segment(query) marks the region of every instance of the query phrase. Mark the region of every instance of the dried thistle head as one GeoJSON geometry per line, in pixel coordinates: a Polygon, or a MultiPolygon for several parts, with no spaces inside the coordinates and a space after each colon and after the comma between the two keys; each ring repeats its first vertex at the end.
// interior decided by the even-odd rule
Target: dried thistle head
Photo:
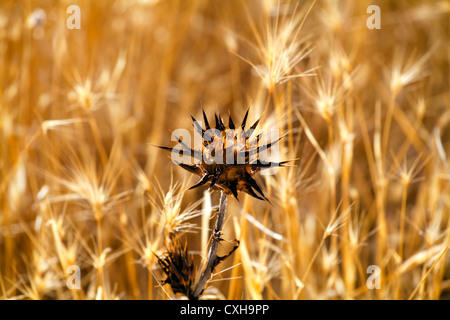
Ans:
{"type": "Polygon", "coordinates": [[[161,257],[155,254],[155,255],[162,270],[166,276],[166,279],[161,282],[162,285],[166,284],[170,285],[174,293],[180,293],[185,295],[189,298],[191,298],[193,293],[196,274],[193,263],[193,259],[189,256],[187,248],[187,243],[182,244],[178,237],[174,237],[168,244],[166,252],[161,257]]]}
{"type": "Polygon", "coordinates": [[[260,156],[262,151],[267,150],[276,144],[282,137],[265,144],[261,143],[263,132],[253,137],[253,133],[259,122],[259,118],[247,131],[245,128],[249,111],[248,109],[240,126],[236,126],[230,114],[227,126],[219,114],[215,114],[215,128],[211,127],[206,115],[203,109],[203,117],[205,128],[191,115],[195,129],[202,137],[201,144],[192,149],[178,137],[176,137],[180,147],[158,147],[172,152],[172,155],[186,154],[195,160],[193,164],[180,163],[172,158],[174,162],[184,169],[201,177],[198,183],[188,189],[192,189],[209,183],[209,190],[217,189],[234,196],[238,200],[238,191],[246,193],[258,199],[269,201],[253,177],[256,173],[264,169],[284,166],[292,160],[277,162],[262,160],[260,156]]]}
{"type": "MultiPolygon", "coordinates": [[[[167,278],[160,282],[162,285],[166,284],[170,285],[174,293],[181,293],[191,299],[195,300],[199,298],[194,293],[196,282],[197,271],[193,264],[193,259],[192,254],[189,254],[187,247],[187,240],[182,241],[178,235],[172,235],[166,245],[166,252],[161,257],[154,253],[153,253],[157,259],[160,266],[167,278]]],[[[218,265],[229,257],[230,257],[233,252],[237,250],[240,244],[238,240],[234,240],[235,244],[233,248],[224,256],[217,256],[212,264],[211,271],[218,265]]],[[[200,296],[203,292],[204,288],[200,294],[200,296]]]]}

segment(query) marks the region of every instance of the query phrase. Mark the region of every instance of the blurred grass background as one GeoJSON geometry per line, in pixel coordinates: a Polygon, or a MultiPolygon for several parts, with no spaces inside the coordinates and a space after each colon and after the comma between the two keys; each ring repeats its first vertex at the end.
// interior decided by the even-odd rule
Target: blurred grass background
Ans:
{"type": "MultiPolygon", "coordinates": [[[[168,285],[158,285],[164,277],[153,254],[165,252],[169,232],[185,237],[198,266],[206,252],[218,195],[201,189],[184,192],[195,180],[171,162],[168,155],[150,145],[172,145],[170,130],[191,127],[189,112],[200,119],[202,105],[209,117],[218,111],[225,115],[229,109],[235,119],[241,119],[250,104],[249,122],[255,121],[264,111],[263,126],[289,132],[280,145],[282,159],[300,158],[296,167],[280,169],[277,174],[258,178],[273,205],[240,194],[240,202],[230,198],[223,237],[228,240],[239,239],[242,243],[232,257],[218,267],[203,298],[224,299],[448,299],[450,290],[450,260],[447,252],[450,242],[450,144],[449,1],[331,1],[189,1],[173,0],[105,1],[1,1],[0,5],[0,295],[4,299],[167,299],[177,297],[168,285]],[[381,10],[381,30],[371,30],[366,27],[368,5],[377,4],[381,10]],[[73,264],[81,267],[81,290],[67,289],[67,268],[73,264]],[[81,30],[66,28],[68,6],[76,4],[81,8],[81,30]],[[380,267],[380,290],[370,290],[366,284],[370,264],[380,267]]],[[[218,253],[226,253],[233,245],[225,243],[218,253]]]]}

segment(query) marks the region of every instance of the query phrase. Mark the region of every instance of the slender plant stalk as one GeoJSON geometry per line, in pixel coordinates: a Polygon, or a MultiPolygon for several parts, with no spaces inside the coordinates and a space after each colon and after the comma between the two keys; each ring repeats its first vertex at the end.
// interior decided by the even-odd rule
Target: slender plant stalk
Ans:
{"type": "Polygon", "coordinates": [[[417,292],[423,285],[428,276],[435,267],[437,264],[441,259],[447,252],[450,247],[448,244],[447,246],[435,261],[431,267],[429,269],[423,276],[421,280],[417,286],[408,298],[408,300],[412,300],[416,294],[417,292]]]}
{"type": "Polygon", "coordinates": [[[153,300],[153,279],[150,268],[149,270],[148,268],[148,278],[147,299],[149,300],[153,300]]]}
{"type": "Polygon", "coordinates": [[[291,81],[287,81],[287,103],[288,123],[288,138],[289,136],[288,143],[289,157],[293,158],[295,157],[294,152],[294,146],[293,125],[293,119],[292,114],[293,116],[292,105],[292,85],[291,81]]]}
{"type": "MultiPolygon", "coordinates": [[[[321,250],[324,244],[324,242],[327,237],[328,236],[324,236],[321,240],[308,265],[305,272],[304,273],[302,279],[301,279],[303,284],[305,284],[307,277],[313,265],[313,264],[321,250]]],[[[300,288],[303,289],[304,287],[300,288]]]]}
{"type": "MultiPolygon", "coordinates": [[[[341,240],[342,250],[343,279],[348,291],[353,291],[356,278],[356,270],[355,261],[353,260],[352,243],[350,236],[350,229],[351,219],[345,219],[345,220],[341,229],[341,234],[343,241],[341,240]]],[[[348,211],[350,207],[350,189],[352,169],[353,149],[353,142],[351,138],[346,138],[343,142],[341,138],[343,154],[342,159],[341,187],[342,191],[342,209],[341,214],[348,211]]],[[[345,111],[348,116],[346,118],[344,114],[344,110],[340,109],[340,115],[344,120],[348,126],[349,130],[353,132],[353,112],[352,101],[348,101],[351,102],[347,106],[348,110],[345,111]]]]}
{"type": "MultiPolygon", "coordinates": [[[[329,157],[329,161],[328,165],[333,167],[329,168],[328,167],[330,195],[330,204],[329,208],[330,216],[332,218],[336,210],[336,205],[337,201],[336,199],[337,195],[336,188],[336,174],[334,164],[334,131],[332,119],[327,121],[328,127],[328,140],[330,156],[329,157]]],[[[338,252],[338,241],[337,237],[332,237],[330,246],[331,248],[331,252],[338,252]]],[[[337,277],[338,272],[337,267],[339,265],[335,264],[332,266],[330,278],[333,279],[332,283],[334,283],[337,277]]]]}
{"type": "Polygon", "coordinates": [[[265,107],[264,109],[263,116],[261,123],[264,124],[266,119],[269,107],[271,98],[272,97],[273,89],[270,89],[268,93],[268,94],[265,107]]]}
{"type": "Polygon", "coordinates": [[[96,146],[100,155],[101,160],[103,165],[104,165],[105,167],[108,162],[108,156],[104,146],[102,142],[101,137],[100,131],[97,123],[93,115],[89,113],[89,124],[91,128],[96,146]]]}
{"type": "Polygon", "coordinates": [[[217,253],[220,235],[223,227],[226,210],[227,202],[227,196],[222,190],[219,205],[218,214],[214,231],[213,232],[212,240],[209,251],[207,263],[195,288],[191,297],[193,299],[198,299],[202,292],[212,272],[217,257],[217,253]]]}
{"type": "MultiPolygon", "coordinates": [[[[398,255],[401,263],[403,262],[404,240],[405,218],[406,211],[407,195],[408,183],[404,183],[403,187],[401,207],[400,218],[399,242],[398,247],[398,255]]],[[[395,290],[395,299],[401,299],[401,294],[402,284],[401,277],[398,277],[397,280],[395,290]]]]}
{"type": "MultiPolygon", "coordinates": [[[[98,256],[101,257],[102,255],[103,250],[102,239],[103,238],[102,231],[102,216],[101,209],[97,208],[95,208],[95,213],[94,213],[96,221],[97,227],[97,238],[98,256]]],[[[100,263],[98,267],[98,283],[97,281],[98,286],[103,288],[102,289],[104,290],[104,280],[103,261],[100,261],[100,263]]],[[[105,297],[104,296],[104,292],[102,292],[101,298],[105,297]]]]}

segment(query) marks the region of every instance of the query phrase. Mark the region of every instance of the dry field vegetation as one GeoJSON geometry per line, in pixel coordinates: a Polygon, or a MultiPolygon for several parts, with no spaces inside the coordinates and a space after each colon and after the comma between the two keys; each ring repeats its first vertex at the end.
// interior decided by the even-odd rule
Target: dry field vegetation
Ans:
{"type": "Polygon", "coordinates": [[[205,261],[219,201],[219,192],[208,192],[207,187],[186,190],[198,179],[170,161],[169,154],[151,145],[175,146],[170,132],[178,128],[193,130],[189,113],[201,120],[201,106],[210,118],[217,112],[240,121],[250,105],[249,124],[262,115],[261,128],[276,128],[288,133],[280,142],[281,160],[298,159],[292,167],[280,168],[276,174],[255,176],[272,205],[240,192],[238,201],[230,196],[218,255],[228,254],[237,238],[241,246],[215,269],[201,299],[444,299],[450,296],[450,144],[449,1],[334,1],[219,1],[145,0],[4,1],[0,4],[0,299],[160,299],[185,298],[162,281],[166,278],[157,259],[177,245],[181,258],[185,242],[196,271],[205,261]],[[74,4],[81,8],[81,30],[67,29],[67,6],[74,4]],[[381,7],[381,30],[369,30],[366,25],[370,3],[381,7]],[[79,265],[81,272],[81,289],[67,289],[68,266],[79,265]],[[380,289],[368,289],[368,266],[380,266],[380,289]]]}

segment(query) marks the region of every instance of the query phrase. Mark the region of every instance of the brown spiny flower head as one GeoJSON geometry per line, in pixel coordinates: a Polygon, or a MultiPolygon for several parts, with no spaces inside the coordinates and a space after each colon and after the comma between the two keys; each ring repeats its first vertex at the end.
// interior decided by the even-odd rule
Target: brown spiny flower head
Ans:
{"type": "Polygon", "coordinates": [[[194,285],[196,273],[194,269],[193,259],[189,254],[187,248],[187,243],[182,244],[179,238],[175,237],[168,245],[167,250],[161,257],[155,254],[159,264],[166,277],[161,283],[162,285],[166,284],[170,285],[174,293],[180,293],[185,295],[191,299],[194,288],[194,285]]]}
{"type": "MultiPolygon", "coordinates": [[[[193,256],[188,252],[186,239],[182,240],[179,237],[175,236],[170,238],[170,240],[166,246],[166,251],[160,256],[154,253],[162,270],[167,277],[161,281],[161,285],[168,284],[170,285],[174,293],[180,293],[191,299],[196,299],[199,297],[193,296],[197,271],[196,270],[193,263],[193,256]]],[[[212,269],[228,258],[239,246],[239,241],[235,240],[235,245],[225,256],[217,256],[212,266],[212,269]]]]}
{"type": "Polygon", "coordinates": [[[227,126],[219,114],[215,114],[215,128],[211,127],[206,115],[203,109],[203,117],[205,128],[191,115],[194,125],[195,131],[201,135],[201,144],[192,149],[178,137],[175,137],[180,144],[176,147],[158,147],[172,152],[172,155],[188,154],[194,161],[193,165],[176,161],[172,156],[173,161],[186,170],[201,177],[199,181],[189,189],[195,188],[209,183],[210,190],[215,189],[221,190],[238,198],[238,191],[246,193],[258,199],[269,201],[253,177],[256,173],[264,169],[283,166],[290,161],[274,162],[267,162],[260,158],[261,152],[270,148],[278,142],[282,137],[266,144],[261,144],[262,132],[254,137],[253,133],[260,120],[256,121],[249,129],[245,129],[249,110],[246,113],[241,124],[236,126],[230,114],[227,126]]]}

